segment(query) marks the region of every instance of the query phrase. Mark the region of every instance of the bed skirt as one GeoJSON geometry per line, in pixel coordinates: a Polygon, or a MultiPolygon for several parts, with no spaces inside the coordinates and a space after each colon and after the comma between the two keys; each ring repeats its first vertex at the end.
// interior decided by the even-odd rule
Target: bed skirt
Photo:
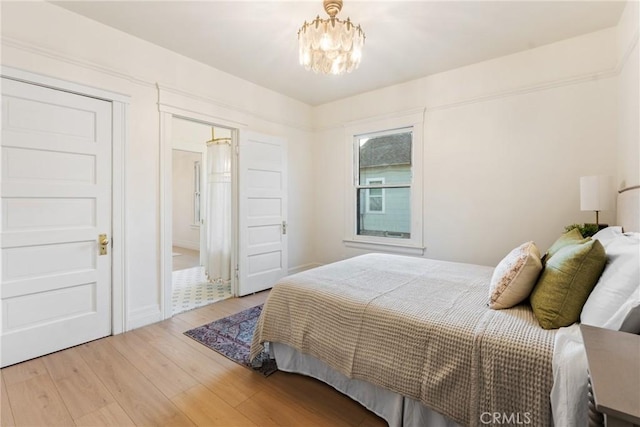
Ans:
{"type": "Polygon", "coordinates": [[[392,427],[460,427],[454,421],[428,408],[417,401],[394,392],[361,380],[351,379],[336,371],[323,362],[309,355],[304,354],[285,344],[279,343],[269,343],[269,349],[272,355],[276,360],[279,370],[306,375],[317,379],[327,384],[356,401],[385,420],[392,427]]]}

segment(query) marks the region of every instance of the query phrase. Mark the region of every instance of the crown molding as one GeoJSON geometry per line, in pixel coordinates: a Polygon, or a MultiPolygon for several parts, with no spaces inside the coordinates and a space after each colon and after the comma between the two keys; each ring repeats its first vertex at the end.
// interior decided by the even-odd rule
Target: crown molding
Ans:
{"type": "Polygon", "coordinates": [[[638,45],[639,38],[640,32],[640,28],[636,28],[636,30],[625,50],[619,59],[616,66],[617,74],[620,74],[626,65],[631,55],[638,45]]]}
{"type": "MultiPolygon", "coordinates": [[[[253,118],[308,132],[316,132],[339,128],[358,122],[371,120],[367,118],[358,119],[345,123],[341,122],[323,126],[316,126],[303,124],[254,111],[235,105],[223,102],[207,94],[197,94],[163,83],[148,80],[116,68],[106,66],[90,61],[77,58],[48,47],[43,47],[11,37],[2,36],[2,45],[26,51],[33,54],[50,58],[119,78],[149,88],[159,88],[198,101],[206,103],[253,118]]],[[[633,51],[637,48],[639,37],[639,28],[635,33],[627,47],[613,68],[606,70],[581,74],[559,79],[545,81],[510,89],[496,91],[480,96],[467,98],[457,101],[426,107],[426,113],[504,98],[526,94],[604,79],[618,76],[626,65],[633,51]]],[[[383,114],[379,116],[389,116],[389,114],[383,114]]]]}
{"type": "Polygon", "coordinates": [[[98,64],[92,61],[78,58],[53,48],[41,46],[12,37],[3,36],[1,42],[3,46],[17,49],[38,56],[45,57],[127,81],[134,84],[153,89],[161,88],[166,91],[225,109],[246,116],[276,124],[309,132],[314,130],[312,126],[277,117],[262,112],[248,109],[228,103],[223,102],[208,94],[196,94],[165,83],[158,82],[134,75],[120,68],[98,64]]]}
{"type": "Polygon", "coordinates": [[[155,87],[155,83],[140,77],[134,76],[127,72],[118,68],[105,66],[88,60],[81,59],[54,49],[37,45],[32,43],[17,39],[12,37],[2,36],[2,45],[14,48],[36,55],[46,57],[73,65],[125,80],[140,85],[151,88],[155,87]]]}
{"type": "MultiPolygon", "coordinates": [[[[192,113],[199,113],[191,109],[186,109],[162,97],[162,92],[168,93],[213,106],[216,109],[230,112],[233,117],[239,117],[232,120],[238,122],[238,127],[247,127],[246,121],[248,117],[282,125],[288,127],[310,132],[314,131],[313,127],[284,119],[274,117],[269,115],[263,114],[223,102],[211,96],[204,94],[195,94],[165,83],[158,82],[157,85],[160,96],[158,104],[161,110],[166,107],[176,107],[192,113]]],[[[220,117],[227,121],[230,119],[217,115],[213,117],[220,117]]]]}
{"type": "Polygon", "coordinates": [[[490,101],[498,99],[544,91],[573,85],[615,77],[621,72],[616,67],[609,70],[582,74],[560,79],[541,82],[516,88],[503,90],[475,97],[471,97],[460,101],[445,103],[427,108],[427,113],[437,111],[490,101]]]}
{"type": "MultiPolygon", "coordinates": [[[[469,97],[456,101],[443,103],[426,107],[422,107],[426,114],[437,111],[480,103],[498,99],[543,91],[557,88],[615,77],[619,75],[623,68],[625,62],[619,61],[617,65],[611,69],[580,74],[569,77],[554,80],[550,80],[503,90],[494,91],[481,96],[469,97]]],[[[353,123],[367,122],[373,119],[367,118],[361,118],[345,122],[340,122],[314,128],[315,131],[320,131],[333,130],[348,126],[353,123]]],[[[395,115],[397,113],[387,113],[375,117],[383,117],[395,115]]],[[[629,49],[626,59],[630,56],[632,49],[629,49]]]]}

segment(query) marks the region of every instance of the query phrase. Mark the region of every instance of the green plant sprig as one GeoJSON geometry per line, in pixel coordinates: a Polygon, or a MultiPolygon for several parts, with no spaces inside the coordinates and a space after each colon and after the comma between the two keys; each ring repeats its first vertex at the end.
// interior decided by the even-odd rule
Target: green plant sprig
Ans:
{"type": "Polygon", "coordinates": [[[573,229],[578,228],[578,229],[583,237],[590,237],[597,233],[599,227],[595,224],[572,224],[565,227],[565,232],[571,231],[573,229]]]}

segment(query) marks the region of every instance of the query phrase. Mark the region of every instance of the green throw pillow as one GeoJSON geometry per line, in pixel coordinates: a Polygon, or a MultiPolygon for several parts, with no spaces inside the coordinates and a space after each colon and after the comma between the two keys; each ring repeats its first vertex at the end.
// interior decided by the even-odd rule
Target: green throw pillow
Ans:
{"type": "Polygon", "coordinates": [[[547,251],[546,256],[546,260],[547,260],[556,253],[562,248],[569,245],[588,242],[591,238],[583,238],[578,228],[575,228],[561,235],[551,246],[547,251]]]}
{"type": "Polygon", "coordinates": [[[604,248],[598,240],[586,239],[585,243],[569,244],[560,248],[548,258],[543,271],[530,296],[530,300],[533,311],[541,326],[546,329],[553,329],[568,326],[578,321],[584,304],[599,278],[606,263],[606,256],[604,248]]]}

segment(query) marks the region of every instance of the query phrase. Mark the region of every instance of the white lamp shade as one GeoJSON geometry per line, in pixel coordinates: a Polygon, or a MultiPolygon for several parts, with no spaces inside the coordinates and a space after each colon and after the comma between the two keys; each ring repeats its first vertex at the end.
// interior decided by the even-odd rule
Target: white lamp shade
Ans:
{"type": "Polygon", "coordinates": [[[580,178],[580,202],[582,211],[604,211],[614,209],[614,195],[613,180],[612,176],[585,176],[580,178]]]}

